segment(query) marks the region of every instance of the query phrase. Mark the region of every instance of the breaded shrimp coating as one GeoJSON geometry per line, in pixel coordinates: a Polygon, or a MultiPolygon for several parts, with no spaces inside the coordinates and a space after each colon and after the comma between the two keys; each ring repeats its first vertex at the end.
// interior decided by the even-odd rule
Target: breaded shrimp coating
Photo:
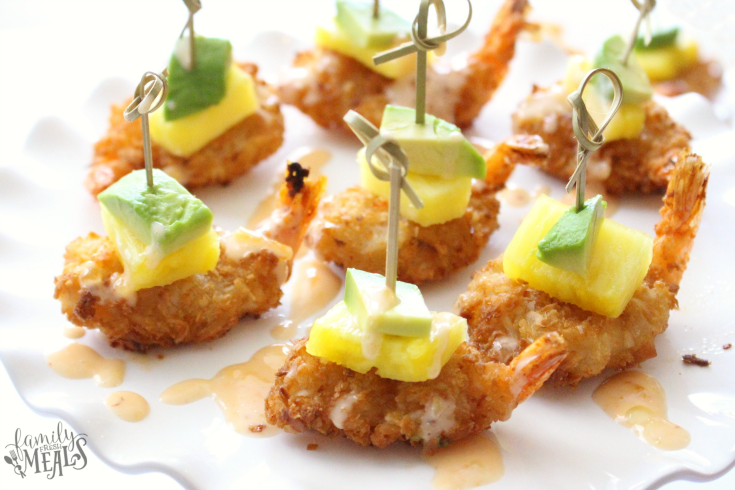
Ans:
{"type": "MultiPolygon", "coordinates": [[[[474,182],[467,210],[463,216],[447,222],[425,227],[401,217],[399,226],[398,279],[416,284],[439,280],[474,262],[479,256],[492,234],[498,227],[497,217],[500,205],[494,194],[502,188],[516,164],[521,161],[542,160],[547,156],[548,148],[539,137],[525,136],[512,138],[500,144],[486,156],[488,170],[486,180],[474,182]]],[[[306,243],[323,259],[345,268],[355,268],[369,272],[382,273],[385,267],[388,219],[388,201],[360,187],[354,187],[323,201],[306,237],[306,243]]]]}
{"type": "Polygon", "coordinates": [[[220,232],[220,257],[215,270],[181,279],[168,285],[137,290],[132,298],[121,296],[116,288],[123,274],[123,266],[110,239],[91,233],[86,237],[76,239],[66,248],[64,272],[55,279],[55,297],[61,301],[63,311],[72,323],[89,328],[97,328],[107,336],[112,346],[143,352],[152,347],[170,347],[175,345],[210,341],[224,335],[246,315],[259,315],[278,305],[282,294],[281,287],[290,274],[293,251],[297,250],[314,215],[325,186],[324,177],[315,182],[306,182],[298,192],[294,192],[293,182],[284,184],[280,192],[280,208],[258,229],[265,237],[287,246],[285,251],[265,244],[261,249],[243,252],[237,249],[237,241],[230,241],[227,234],[220,232]]]}
{"type": "MultiPolygon", "coordinates": [[[[240,63],[240,68],[254,77],[260,108],[253,114],[248,116],[189,157],[181,157],[172,154],[152,141],[153,166],[163,170],[189,189],[214,184],[225,184],[242,175],[255,165],[275,152],[283,144],[284,123],[279,104],[273,93],[272,88],[263,81],[256,78],[258,67],[250,63],[240,63]]],[[[145,167],[141,121],[128,122],[122,117],[126,106],[114,104],[112,108],[109,131],[95,144],[93,160],[84,185],[95,196],[133,170],[141,169],[145,167]]]]}
{"type": "Polygon", "coordinates": [[[645,279],[619,317],[613,318],[590,312],[559,300],[522,282],[511,280],[503,272],[502,257],[489,262],[485,267],[475,273],[467,291],[460,296],[455,307],[468,321],[470,337],[478,346],[495,356],[512,356],[526,345],[549,332],[558,332],[566,342],[568,356],[550,379],[557,385],[575,385],[583,379],[597,375],[606,368],[621,369],[656,356],[654,338],[667,329],[670,309],[677,308],[676,295],[698,227],[705,202],[709,169],[697,155],[683,153],[673,172],[661,212],[662,219],[656,227],[652,261],[645,279]]]}
{"type": "Polygon", "coordinates": [[[672,97],[690,92],[698,93],[709,98],[715,96],[722,84],[723,67],[716,60],[699,59],[682,70],[674,79],[652,82],[653,89],[659,94],[672,97]]]}
{"type": "MultiPolygon", "coordinates": [[[[349,130],[342,118],[350,110],[355,110],[379,127],[385,105],[391,104],[413,106],[415,102],[415,74],[394,80],[377,73],[352,58],[325,48],[314,48],[298,54],[292,67],[277,88],[278,97],[285,103],[295,106],[323,128],[349,130]]],[[[516,38],[525,25],[525,14],[529,10],[528,0],[506,0],[498,12],[481,48],[460,63],[437,61],[427,72],[427,112],[462,127],[469,127],[502,82],[514,55],[516,38]]]]}
{"type": "MultiPolygon", "coordinates": [[[[679,154],[690,149],[691,136],[687,130],[673,120],[665,109],[653,100],[643,104],[646,116],[643,130],[637,138],[622,139],[604,143],[600,149],[592,155],[588,164],[588,179],[601,182],[608,193],[614,194],[637,193],[656,193],[664,191],[679,154]]],[[[555,85],[548,88],[533,87],[533,91],[512,116],[514,134],[539,134],[550,147],[550,158],[539,165],[540,169],[565,181],[570,178],[576,167],[576,152],[577,144],[572,127],[572,109],[559,85],[555,85]]]]}
{"type": "Polygon", "coordinates": [[[421,444],[430,450],[489,428],[491,423],[509,418],[513,409],[541,386],[565,357],[564,343],[559,335],[552,333],[538,339],[508,365],[494,362],[471,343],[462,343],[436,378],[422,382],[405,382],[382,378],[372,370],[364,374],[357,373],[332,362],[307,354],[306,339],[297,341],[285,364],[276,374],[276,381],[266,400],[267,421],[292,433],[312,429],[329,436],[342,435],[363,446],[373,445],[382,448],[400,440],[407,441],[415,446],[421,444]]]}

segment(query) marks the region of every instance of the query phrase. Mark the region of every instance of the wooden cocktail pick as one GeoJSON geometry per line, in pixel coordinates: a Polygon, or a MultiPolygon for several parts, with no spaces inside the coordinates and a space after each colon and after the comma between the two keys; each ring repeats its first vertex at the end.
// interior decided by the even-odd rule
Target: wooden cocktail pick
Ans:
{"type": "Polygon", "coordinates": [[[128,106],[124,112],[124,119],[129,122],[135,121],[138,117],[142,117],[142,129],[144,148],[144,155],[147,183],[149,187],[153,186],[151,142],[148,115],[162,106],[166,98],[168,91],[168,84],[164,75],[153,72],[145,72],[135,91],[133,100],[128,106]]]}
{"type": "Polygon", "coordinates": [[[350,110],[343,119],[366,147],[365,158],[372,173],[380,180],[390,182],[388,237],[385,274],[386,286],[395,293],[395,289],[397,277],[399,215],[400,209],[400,192],[403,191],[414,206],[419,209],[423,208],[423,203],[412,188],[405,178],[409,163],[406,154],[392,137],[381,134],[375,126],[357,112],[350,110]],[[379,162],[380,166],[374,164],[373,157],[379,162]]]}
{"type": "Polygon", "coordinates": [[[464,24],[453,32],[445,34],[446,26],[446,14],[443,0],[421,0],[419,12],[412,25],[411,34],[411,41],[390,50],[380,53],[373,57],[373,62],[377,65],[417,52],[416,103],[416,124],[425,124],[426,98],[427,56],[429,51],[440,49],[442,44],[462,33],[468,26],[472,17],[472,3],[467,0],[469,9],[468,16],[464,24]],[[432,38],[427,38],[429,7],[433,5],[436,13],[440,35],[432,38]]]}
{"type": "Polygon", "coordinates": [[[586,163],[591,153],[597,150],[604,142],[603,132],[616,113],[622,103],[623,89],[619,77],[612,71],[605,68],[597,68],[586,74],[578,89],[569,95],[568,99],[573,109],[573,131],[578,142],[577,153],[577,166],[565,188],[568,193],[576,184],[576,212],[581,211],[584,207],[586,180],[586,163]],[[605,119],[599,128],[588,111],[582,97],[583,92],[590,79],[597,73],[604,75],[613,83],[614,97],[609,110],[605,119]]]}
{"type": "Polygon", "coordinates": [[[650,14],[656,5],[656,0],[631,0],[635,7],[639,10],[640,14],[621,62],[626,65],[634,47],[637,39],[640,26],[643,20],[646,19],[647,23],[647,27],[645,37],[646,44],[650,43],[651,35],[650,14]]]}

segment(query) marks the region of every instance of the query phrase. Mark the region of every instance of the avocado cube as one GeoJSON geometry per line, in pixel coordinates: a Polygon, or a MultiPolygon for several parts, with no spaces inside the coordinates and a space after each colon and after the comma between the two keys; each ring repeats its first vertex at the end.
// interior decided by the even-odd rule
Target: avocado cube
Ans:
{"type": "Polygon", "coordinates": [[[162,257],[166,256],[209,231],[212,227],[213,215],[203,202],[192,195],[174,179],[159,169],[153,169],[153,187],[148,187],[145,171],[141,169],[130,173],[98,195],[99,203],[141,242],[153,250],[162,257]]]}
{"type": "Polygon", "coordinates": [[[415,109],[397,106],[387,105],[384,111],[380,132],[395,138],[408,157],[410,171],[419,174],[443,177],[447,179],[465,176],[483,180],[486,175],[486,164],[484,159],[474,146],[467,140],[457,126],[428,114],[425,117],[425,124],[419,126],[415,122],[415,109]]]}
{"type": "Polygon", "coordinates": [[[383,6],[377,19],[373,17],[373,3],[359,3],[339,0],[337,4],[337,11],[336,22],[339,28],[351,38],[355,44],[361,47],[389,47],[398,36],[407,37],[411,27],[409,22],[383,6]]]}
{"type": "MultiPolygon", "coordinates": [[[[632,55],[625,66],[621,61],[626,49],[626,43],[621,36],[617,35],[610,38],[604,43],[602,49],[596,56],[593,63],[595,68],[606,68],[612,70],[619,78],[623,87],[623,93],[622,104],[628,104],[642,103],[652,99],[653,89],[646,73],[632,55]]],[[[612,83],[604,75],[597,75],[594,80],[599,90],[609,99],[613,99],[613,90],[612,83]]]]}
{"type": "Polygon", "coordinates": [[[604,218],[603,214],[606,204],[600,194],[586,201],[583,209],[578,212],[573,207],[565,212],[539,243],[536,254],[539,260],[554,267],[576,273],[582,276],[586,275],[599,229],[604,218]]]}
{"type": "Polygon", "coordinates": [[[408,337],[419,337],[428,336],[431,330],[432,318],[418,287],[408,283],[397,281],[396,286],[396,295],[401,302],[385,311],[376,306],[375,295],[385,288],[385,277],[379,274],[370,273],[355,269],[348,269],[346,275],[344,301],[350,313],[356,317],[359,328],[364,332],[369,331],[374,331],[386,334],[408,337]]]}
{"type": "Polygon", "coordinates": [[[163,114],[166,121],[173,121],[197,113],[220,102],[226,95],[226,80],[232,57],[232,47],[230,41],[222,39],[195,36],[195,63],[193,69],[187,69],[178,57],[183,55],[182,50],[188,54],[189,39],[185,38],[180,39],[169,63],[167,80],[169,85],[168,95],[163,107],[163,114]]]}

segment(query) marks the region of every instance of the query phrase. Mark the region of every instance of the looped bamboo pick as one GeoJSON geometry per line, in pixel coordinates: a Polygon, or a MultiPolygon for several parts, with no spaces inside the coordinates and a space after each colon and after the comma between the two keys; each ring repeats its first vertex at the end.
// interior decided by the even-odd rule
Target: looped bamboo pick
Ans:
{"type": "Polygon", "coordinates": [[[568,100],[573,108],[573,130],[578,142],[577,155],[577,166],[566,187],[566,192],[571,192],[572,187],[576,185],[576,212],[581,211],[584,206],[584,201],[586,182],[586,163],[591,153],[597,150],[604,142],[603,132],[618,110],[622,102],[623,88],[619,78],[613,71],[605,68],[597,68],[586,75],[580,84],[579,88],[568,96],[568,100]],[[614,91],[614,97],[606,117],[599,128],[590,114],[582,97],[583,92],[591,78],[598,73],[605,75],[612,83],[614,91]]]}
{"type": "Polygon", "coordinates": [[[168,91],[168,84],[164,75],[149,71],[143,75],[135,91],[133,100],[128,106],[124,112],[124,119],[129,122],[133,122],[140,117],[142,118],[142,130],[143,136],[145,165],[147,182],[148,186],[153,186],[151,142],[148,115],[162,106],[165,101],[168,91]]]}

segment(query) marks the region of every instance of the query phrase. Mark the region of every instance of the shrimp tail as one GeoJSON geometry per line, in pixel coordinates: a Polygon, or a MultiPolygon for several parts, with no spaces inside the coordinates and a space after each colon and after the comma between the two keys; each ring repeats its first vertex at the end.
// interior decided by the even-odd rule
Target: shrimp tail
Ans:
{"type": "Polygon", "coordinates": [[[461,103],[455,108],[455,123],[461,127],[469,126],[485,104],[489,101],[495,91],[503,81],[515,52],[515,42],[519,34],[526,25],[525,17],[529,6],[528,0],[505,0],[495,17],[490,30],[485,37],[482,47],[471,55],[468,61],[468,75],[460,97],[461,103]]]}
{"type": "Polygon", "coordinates": [[[485,158],[487,170],[485,181],[492,189],[498,190],[502,189],[513,171],[516,165],[520,163],[528,165],[543,165],[549,157],[549,147],[540,136],[520,134],[510,137],[485,154],[485,158]]]}
{"type": "Polygon", "coordinates": [[[267,237],[275,240],[292,248],[295,256],[311,222],[316,215],[318,206],[326,187],[326,177],[322,176],[315,180],[308,180],[309,170],[304,168],[297,162],[288,164],[284,181],[280,189],[276,208],[269,218],[260,223],[257,230],[267,237]]]}
{"type": "Polygon", "coordinates": [[[686,268],[705,204],[710,167],[697,155],[684,150],[680,156],[671,176],[661,210],[662,219],[655,227],[656,237],[654,241],[652,265],[650,270],[659,278],[673,285],[678,285],[686,268]]]}
{"type": "Polygon", "coordinates": [[[538,338],[511,361],[510,366],[512,373],[511,391],[519,404],[540,388],[567,356],[564,338],[556,332],[552,332],[538,338]]]}

